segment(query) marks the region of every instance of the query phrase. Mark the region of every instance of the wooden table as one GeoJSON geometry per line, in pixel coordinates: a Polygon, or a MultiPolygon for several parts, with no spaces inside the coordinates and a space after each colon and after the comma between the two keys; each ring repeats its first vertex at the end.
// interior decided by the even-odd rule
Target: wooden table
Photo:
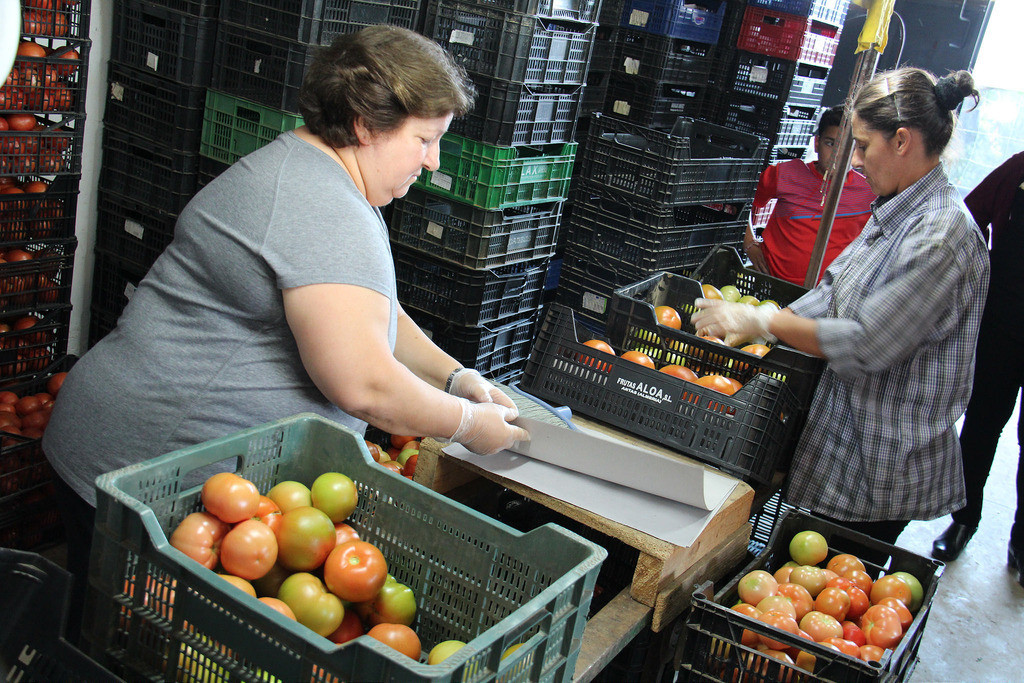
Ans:
{"type": "MultiPolygon", "coordinates": [[[[442,453],[442,444],[426,438],[421,444],[414,481],[457,499],[465,497],[467,491],[477,489],[481,477],[637,549],[639,553],[631,584],[588,621],[575,672],[575,680],[585,682],[593,679],[631,640],[645,629],[660,633],[689,607],[693,589],[705,580],[720,578],[744,558],[750,534],[749,519],[755,491],[740,481],[716,515],[689,547],[677,546],[468,463],[442,453]]],[[[640,445],[683,460],[689,459],[679,453],[635,436],[575,415],[573,421],[579,425],[608,434],[627,443],[640,445]]]]}

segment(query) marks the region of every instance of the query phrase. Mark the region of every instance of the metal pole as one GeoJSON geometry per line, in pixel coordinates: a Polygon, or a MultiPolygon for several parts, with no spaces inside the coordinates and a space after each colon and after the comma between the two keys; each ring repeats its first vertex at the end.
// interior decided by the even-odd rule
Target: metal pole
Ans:
{"type": "MultiPolygon", "coordinates": [[[[831,168],[827,169],[823,184],[825,188],[822,218],[811,255],[804,284],[808,288],[812,288],[816,285],[821,273],[825,253],[844,183],[851,164],[853,144],[850,116],[844,117],[836,152],[833,156],[831,168]]],[[[854,93],[864,83],[873,77],[877,65],[879,53],[873,48],[861,51],[856,64],[850,92],[854,93]]]]}

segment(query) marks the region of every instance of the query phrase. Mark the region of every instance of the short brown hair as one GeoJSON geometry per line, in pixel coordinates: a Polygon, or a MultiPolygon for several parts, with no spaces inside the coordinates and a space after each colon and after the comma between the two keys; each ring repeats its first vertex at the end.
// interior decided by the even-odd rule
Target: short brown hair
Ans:
{"type": "Polygon", "coordinates": [[[953,112],[968,95],[978,102],[978,94],[971,74],[966,71],[957,71],[937,80],[931,73],[917,68],[905,67],[880,73],[857,90],[852,101],[852,110],[872,130],[876,130],[890,137],[902,126],[915,128],[923,134],[926,150],[929,154],[938,155],[944,151],[952,136],[956,123],[956,116],[953,112]]]}
{"type": "Polygon", "coordinates": [[[372,133],[386,133],[400,128],[408,117],[433,118],[448,115],[462,116],[472,108],[475,91],[463,68],[435,42],[410,30],[388,25],[375,25],[354,33],[338,36],[331,45],[320,50],[306,72],[299,95],[299,109],[309,130],[334,147],[344,147],[358,144],[354,126],[357,120],[372,133]]]}

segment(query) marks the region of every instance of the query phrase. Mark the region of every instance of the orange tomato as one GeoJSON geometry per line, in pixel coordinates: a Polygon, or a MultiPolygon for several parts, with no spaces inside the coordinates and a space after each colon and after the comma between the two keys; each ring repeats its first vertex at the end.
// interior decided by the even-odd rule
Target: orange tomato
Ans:
{"type": "Polygon", "coordinates": [[[277,598],[269,597],[259,597],[259,601],[265,604],[290,619],[295,620],[295,614],[287,604],[277,598]]]}
{"type": "Polygon", "coordinates": [[[400,449],[408,442],[416,439],[416,436],[412,436],[390,435],[390,441],[393,447],[400,449]]]}
{"type": "Polygon", "coordinates": [[[694,383],[727,395],[732,395],[738,390],[735,385],[735,381],[718,374],[709,374],[699,377],[694,383]]]}
{"type": "Polygon", "coordinates": [[[584,345],[609,354],[614,356],[616,355],[613,348],[605,341],[598,339],[591,339],[583,343],[584,345]]]}
{"type": "Polygon", "coordinates": [[[825,644],[834,646],[841,652],[855,658],[859,658],[860,654],[860,647],[852,641],[839,637],[832,637],[821,641],[825,644]]]}
{"type": "Polygon", "coordinates": [[[398,474],[402,474],[402,465],[394,460],[388,460],[380,463],[382,466],[398,474]]]}
{"type": "Polygon", "coordinates": [[[680,330],[682,326],[682,320],[677,310],[667,305],[656,306],[654,310],[656,318],[659,324],[673,329],[680,330]]]}
{"type": "Polygon", "coordinates": [[[800,585],[786,582],[779,584],[777,591],[778,595],[789,598],[795,610],[795,617],[798,621],[814,607],[814,600],[806,588],[800,585]]]}
{"type": "Polygon", "coordinates": [[[859,655],[862,660],[866,662],[875,661],[880,661],[885,651],[883,648],[873,645],[866,644],[860,646],[860,653],[859,655]]]}
{"type": "Polygon", "coordinates": [[[649,368],[653,370],[656,368],[654,361],[646,354],[635,350],[623,352],[621,358],[622,358],[649,368]]]}
{"type": "Polygon", "coordinates": [[[845,576],[848,571],[854,569],[865,571],[865,566],[861,560],[854,555],[846,553],[841,554],[837,554],[828,561],[826,568],[833,571],[840,576],[845,576]]]}
{"type": "Polygon", "coordinates": [[[879,604],[882,599],[888,597],[894,597],[898,599],[905,605],[909,605],[912,599],[912,594],[909,585],[897,576],[891,575],[885,575],[876,580],[873,585],[870,592],[870,597],[872,604],[879,604]]]}
{"type": "MultiPolygon", "coordinates": [[[[799,627],[796,620],[790,615],[779,612],[770,611],[763,614],[758,619],[768,625],[787,632],[795,636],[798,635],[799,627]]],[[[789,646],[786,643],[775,640],[765,635],[759,635],[761,642],[769,648],[777,650],[781,650],[789,646]]]]}
{"type": "Polygon", "coordinates": [[[696,382],[698,375],[687,367],[673,364],[663,366],[659,371],[690,382],[696,382]]]}
{"type": "Polygon", "coordinates": [[[815,599],[814,608],[819,611],[834,617],[839,622],[843,621],[846,617],[851,605],[851,598],[846,592],[839,588],[835,587],[825,587],[818,595],[815,599]]]}
{"type": "Polygon", "coordinates": [[[888,606],[894,609],[899,616],[901,627],[904,632],[909,628],[913,621],[913,616],[906,604],[897,598],[889,596],[882,599],[876,604],[888,606]]]}
{"type": "Polygon", "coordinates": [[[855,569],[851,569],[843,573],[842,576],[849,579],[861,590],[867,595],[870,595],[873,584],[871,577],[863,570],[855,569]]]}
{"type": "Polygon", "coordinates": [[[400,624],[391,624],[386,623],[376,625],[368,631],[367,635],[410,657],[414,660],[418,660],[421,653],[421,643],[415,632],[410,627],[400,624]]]}
{"type": "Polygon", "coordinates": [[[703,299],[711,299],[724,300],[720,290],[716,287],[710,284],[702,284],[701,286],[703,299]]]}
{"type": "Polygon", "coordinates": [[[770,349],[769,347],[763,344],[749,344],[741,348],[742,351],[755,355],[762,358],[770,349]]]}

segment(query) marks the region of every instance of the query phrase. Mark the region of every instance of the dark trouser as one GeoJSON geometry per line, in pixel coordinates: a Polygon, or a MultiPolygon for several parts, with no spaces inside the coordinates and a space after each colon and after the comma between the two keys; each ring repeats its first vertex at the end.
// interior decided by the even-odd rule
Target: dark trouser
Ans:
{"type": "MultiPolygon", "coordinates": [[[[857,522],[841,521],[815,513],[815,515],[835,524],[863,534],[888,545],[894,545],[897,539],[904,529],[908,525],[910,520],[891,520],[864,522],[857,522]]],[[[860,559],[883,567],[888,559],[888,554],[865,552],[858,553],[860,559]]]]}
{"type": "Polygon", "coordinates": [[[83,611],[88,577],[88,573],[95,515],[95,508],[85,501],[58,476],[55,480],[58,498],[58,506],[64,523],[67,540],[67,569],[72,575],[73,579],[66,634],[71,643],[78,643],[80,639],[83,611]]]}
{"type": "MultiPolygon", "coordinates": [[[[966,507],[953,514],[953,521],[969,526],[977,526],[981,519],[984,489],[1002,430],[1012,415],[1018,394],[1024,384],[1024,356],[1013,352],[1013,341],[996,331],[983,321],[977,345],[974,385],[960,436],[966,488],[966,507]]],[[[1017,536],[1024,536],[1024,469],[1019,454],[1016,481],[1017,503],[1015,521],[1017,536]]],[[[1024,421],[1018,419],[1018,443],[1024,443],[1024,421]]]]}

